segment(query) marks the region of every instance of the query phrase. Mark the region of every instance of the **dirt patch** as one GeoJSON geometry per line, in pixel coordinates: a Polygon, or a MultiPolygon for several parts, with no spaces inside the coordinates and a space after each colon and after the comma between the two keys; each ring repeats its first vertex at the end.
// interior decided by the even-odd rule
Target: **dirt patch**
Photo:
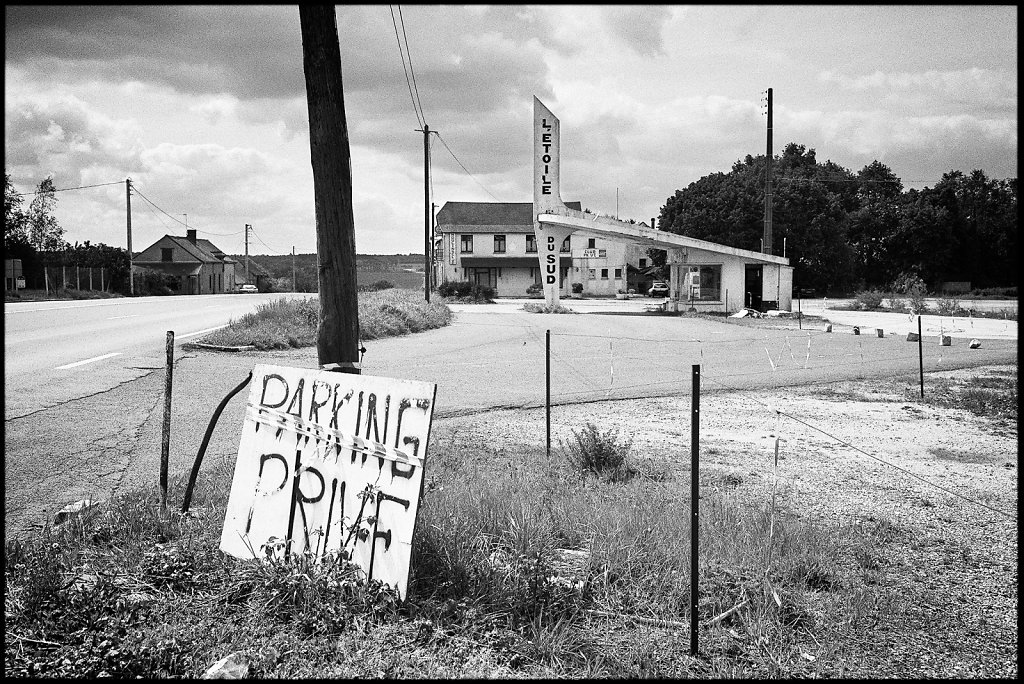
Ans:
{"type": "MultiPolygon", "coordinates": [[[[781,513],[830,526],[865,526],[892,531],[876,557],[858,560],[878,570],[877,597],[861,632],[834,638],[844,645],[832,653],[820,653],[808,639],[808,653],[818,653],[815,666],[818,677],[1015,677],[1017,672],[1017,497],[1018,436],[1016,418],[978,416],[973,411],[921,401],[916,378],[839,382],[827,387],[795,387],[744,392],[705,392],[700,399],[700,457],[702,490],[716,489],[753,502],[769,502],[774,492],[781,513]]],[[[590,422],[633,441],[634,457],[643,467],[661,471],[667,496],[688,491],[690,462],[690,398],[672,397],[554,407],[552,411],[552,459],[563,458],[558,443],[590,422]]],[[[509,451],[545,449],[545,411],[538,409],[435,420],[435,438],[509,451]]],[[[926,396],[938,391],[943,381],[1014,377],[1017,367],[986,367],[925,375],[926,396]]],[[[822,625],[841,622],[842,616],[822,616],[822,625]]]]}

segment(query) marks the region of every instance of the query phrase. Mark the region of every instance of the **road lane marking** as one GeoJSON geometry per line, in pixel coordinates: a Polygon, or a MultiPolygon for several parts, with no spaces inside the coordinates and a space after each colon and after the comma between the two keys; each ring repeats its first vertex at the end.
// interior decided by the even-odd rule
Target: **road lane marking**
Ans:
{"type": "Polygon", "coordinates": [[[111,353],[88,359],[56,367],[56,370],[68,369],[106,359],[120,354],[119,352],[117,353],[111,353]]]}
{"type": "Polygon", "coordinates": [[[129,314],[131,315],[127,315],[112,317],[108,317],[107,320],[114,320],[140,316],[143,314],[129,314]]]}
{"type": "Polygon", "coordinates": [[[176,335],[176,339],[182,339],[218,330],[227,327],[228,324],[223,325],[203,330],[185,334],[180,335],[176,335]]]}

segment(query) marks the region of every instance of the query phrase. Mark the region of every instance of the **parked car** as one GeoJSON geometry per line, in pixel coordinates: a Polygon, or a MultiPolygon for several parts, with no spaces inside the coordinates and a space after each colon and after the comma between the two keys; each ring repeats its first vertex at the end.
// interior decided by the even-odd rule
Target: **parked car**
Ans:
{"type": "Polygon", "coordinates": [[[249,284],[243,284],[238,288],[237,293],[257,293],[258,289],[255,285],[249,284]]]}
{"type": "Polygon", "coordinates": [[[651,297],[667,297],[669,294],[669,285],[662,281],[654,281],[646,294],[651,297]]]}

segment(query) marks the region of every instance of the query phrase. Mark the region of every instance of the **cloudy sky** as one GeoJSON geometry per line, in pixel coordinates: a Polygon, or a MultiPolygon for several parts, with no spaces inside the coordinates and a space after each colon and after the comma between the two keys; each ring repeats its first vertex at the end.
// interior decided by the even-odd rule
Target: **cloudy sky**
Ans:
{"type": "MultiPolygon", "coordinates": [[[[423,252],[423,143],[392,20],[403,20],[420,103],[428,126],[441,134],[431,142],[433,201],[532,201],[532,97],[538,96],[562,121],[562,197],[601,213],[618,216],[648,221],[677,189],[766,149],[766,123],[761,104],[763,90],[773,88],[774,152],[794,141],[855,172],[876,159],[888,165],[909,189],[934,185],[945,171],[982,169],[992,178],[1017,177],[1017,8],[962,6],[766,7],[744,6],[403,6],[338,6],[337,12],[353,172],[357,251],[365,254],[423,252]]],[[[69,240],[126,246],[124,179],[130,177],[140,193],[132,198],[133,247],[139,251],[166,233],[184,235],[185,223],[229,253],[242,253],[244,224],[252,223],[251,254],[314,253],[316,241],[305,88],[297,6],[6,7],[5,36],[5,168],[23,193],[51,173],[58,188],[121,183],[59,193],[58,217],[69,240]]]]}

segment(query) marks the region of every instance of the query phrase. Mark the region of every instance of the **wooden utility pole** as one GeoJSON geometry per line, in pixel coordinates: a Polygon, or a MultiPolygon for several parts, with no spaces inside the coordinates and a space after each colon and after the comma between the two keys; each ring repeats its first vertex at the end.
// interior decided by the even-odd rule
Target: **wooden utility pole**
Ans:
{"type": "Polygon", "coordinates": [[[762,245],[762,253],[772,254],[772,202],[773,198],[772,171],[773,152],[772,147],[773,124],[772,113],[772,88],[768,88],[767,93],[767,143],[766,166],[766,185],[764,215],[764,229],[762,245]]]}
{"type": "Polygon", "coordinates": [[[296,277],[295,254],[295,248],[293,245],[292,258],[292,291],[297,293],[296,284],[296,277]]]}
{"type": "Polygon", "coordinates": [[[125,180],[126,186],[127,229],[127,247],[129,262],[129,294],[134,295],[133,259],[132,246],[131,204],[131,183],[130,178],[125,180]]]}
{"type": "Polygon", "coordinates": [[[320,319],[317,335],[318,360],[321,367],[352,373],[359,373],[359,335],[354,225],[351,178],[351,158],[344,104],[340,51],[334,5],[318,6],[300,5],[299,10],[303,52],[303,61],[309,118],[309,127],[315,203],[320,319]]]}
{"type": "Polygon", "coordinates": [[[247,285],[250,281],[249,254],[248,244],[249,232],[251,228],[250,224],[244,224],[245,234],[244,238],[245,274],[245,279],[247,285]]]}
{"type": "Polygon", "coordinates": [[[424,209],[425,216],[424,237],[424,267],[425,271],[424,288],[425,301],[430,303],[430,262],[431,258],[430,251],[431,207],[429,187],[430,182],[429,171],[430,167],[429,158],[429,138],[430,130],[428,125],[424,124],[422,131],[424,135],[424,209]]]}

